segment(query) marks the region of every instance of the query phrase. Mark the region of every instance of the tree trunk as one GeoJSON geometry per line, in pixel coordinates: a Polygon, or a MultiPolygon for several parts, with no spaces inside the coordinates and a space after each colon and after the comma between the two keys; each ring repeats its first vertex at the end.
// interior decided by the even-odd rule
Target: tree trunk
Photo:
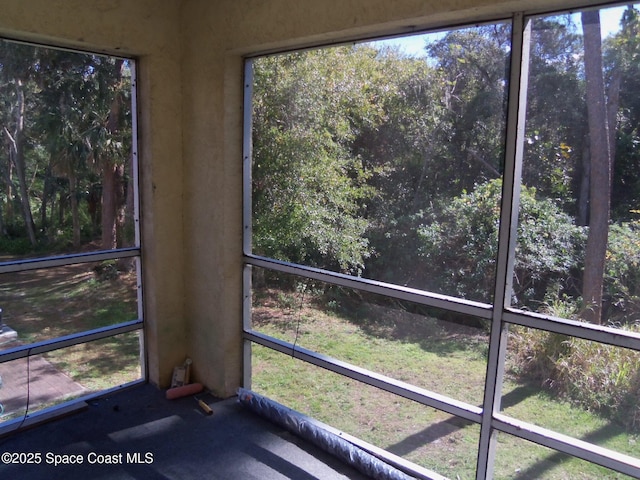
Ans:
{"type": "Polygon", "coordinates": [[[588,136],[585,136],[584,143],[581,156],[582,164],[580,179],[580,184],[578,200],[578,210],[576,224],[580,226],[588,226],[589,204],[590,165],[590,154],[588,144],[588,136]]]}
{"type": "Polygon", "coordinates": [[[3,211],[4,207],[3,203],[0,198],[0,235],[5,236],[7,235],[7,232],[4,220],[4,216],[3,211]]]}
{"type": "Polygon", "coordinates": [[[12,173],[13,167],[10,159],[9,159],[5,173],[6,177],[6,194],[7,202],[5,211],[6,215],[7,223],[11,225],[14,221],[15,213],[14,215],[13,194],[13,177],[12,173]]]}
{"type": "MultiPolygon", "coordinates": [[[[61,190],[59,195],[58,216],[58,222],[57,220],[58,225],[63,225],[64,221],[65,211],[66,199],[65,192],[61,190]]],[[[54,223],[53,221],[52,224],[54,223]]]]}
{"type": "Polygon", "coordinates": [[[607,93],[607,106],[606,104],[607,111],[608,131],[609,147],[610,167],[611,176],[610,180],[613,181],[613,176],[616,152],[617,117],[620,101],[620,92],[622,76],[621,71],[617,66],[614,68],[607,93]]]}
{"type": "Polygon", "coordinates": [[[77,180],[74,170],[72,168],[69,173],[70,199],[70,203],[72,215],[72,236],[74,249],[78,250],[81,245],[81,234],[80,225],[77,180]]]}
{"type": "Polygon", "coordinates": [[[602,323],[602,314],[603,284],[606,252],[608,237],[608,227],[610,211],[611,165],[608,124],[602,63],[601,36],[599,10],[582,12],[584,39],[586,93],[589,133],[590,157],[590,174],[589,231],[586,249],[583,283],[584,320],[594,323],[602,323]]]}
{"type": "MultiPolygon", "coordinates": [[[[102,249],[113,249],[118,247],[118,217],[117,212],[120,204],[119,197],[120,199],[121,178],[123,174],[122,168],[115,164],[112,158],[102,158],[102,207],[101,214],[102,236],[102,249]]],[[[109,116],[105,127],[110,134],[117,132],[120,128],[120,118],[121,100],[116,92],[111,100],[109,116]]],[[[120,83],[121,79],[122,60],[118,60],[116,64],[116,71],[119,72],[116,84],[120,83]]]]}
{"type": "Polygon", "coordinates": [[[4,127],[4,132],[10,143],[10,156],[11,162],[15,168],[18,179],[18,185],[20,193],[20,199],[27,236],[32,246],[36,245],[37,241],[35,233],[35,228],[29,200],[29,195],[26,178],[26,166],[24,156],[24,125],[25,103],[23,87],[23,83],[19,78],[16,82],[16,93],[17,101],[15,119],[15,128],[12,135],[6,127],[4,127]]]}
{"type": "Polygon", "coordinates": [[[10,145],[4,143],[0,143],[3,149],[3,153],[6,152],[6,159],[2,157],[2,166],[0,166],[0,173],[2,177],[3,190],[5,195],[6,201],[0,201],[0,215],[3,221],[1,234],[6,237],[7,233],[6,225],[10,225],[13,219],[11,206],[12,208],[13,195],[12,197],[11,170],[12,168],[10,158],[10,145]]]}
{"type": "Polygon", "coordinates": [[[116,178],[115,193],[116,209],[115,213],[116,233],[116,240],[117,248],[122,248],[124,244],[126,213],[126,195],[127,187],[125,175],[125,164],[121,164],[116,167],[116,178]]]}
{"type": "Polygon", "coordinates": [[[49,166],[48,164],[45,170],[45,174],[41,206],[40,211],[40,219],[42,231],[47,233],[47,238],[50,238],[50,228],[48,214],[49,204],[49,200],[53,201],[54,188],[53,184],[52,171],[51,165],[52,161],[50,157],[49,166]]]}
{"type": "Polygon", "coordinates": [[[102,236],[102,249],[115,249],[117,244],[115,215],[116,211],[116,171],[117,167],[109,160],[103,160],[102,189],[102,207],[101,214],[102,236]]]}

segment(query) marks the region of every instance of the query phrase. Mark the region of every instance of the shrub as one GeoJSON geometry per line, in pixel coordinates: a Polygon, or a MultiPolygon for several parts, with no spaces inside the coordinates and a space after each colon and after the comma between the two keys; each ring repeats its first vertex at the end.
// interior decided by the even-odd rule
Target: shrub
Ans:
{"type": "Polygon", "coordinates": [[[473,192],[463,194],[423,214],[423,223],[418,228],[418,234],[421,244],[418,254],[430,268],[428,277],[423,280],[429,289],[443,293],[481,301],[485,301],[493,295],[495,264],[497,251],[501,187],[501,181],[497,180],[476,186],[473,192]]]}
{"type": "MultiPolygon", "coordinates": [[[[473,192],[463,194],[444,205],[423,214],[425,221],[417,229],[422,243],[418,254],[436,271],[445,273],[431,276],[425,281],[431,281],[434,290],[467,298],[485,300],[493,293],[502,183],[499,179],[477,185],[473,192]]],[[[513,283],[513,304],[537,307],[544,299],[549,288],[564,290],[574,283],[571,279],[578,268],[578,261],[586,239],[584,229],[575,225],[572,218],[566,214],[551,200],[536,198],[536,189],[523,186],[521,190],[517,250],[513,283]]]]}
{"type": "Polygon", "coordinates": [[[107,260],[99,263],[93,269],[95,273],[97,279],[103,281],[108,280],[112,280],[118,278],[117,260],[107,260]]]}
{"type": "MultiPolygon", "coordinates": [[[[601,414],[623,425],[630,430],[640,429],[640,405],[637,400],[640,396],[640,352],[581,339],[538,330],[513,327],[510,334],[509,363],[510,372],[520,379],[539,382],[559,397],[587,410],[601,414]]],[[[634,331],[640,331],[638,326],[628,328],[634,331]]]]}
{"type": "Polygon", "coordinates": [[[556,376],[556,365],[558,361],[569,353],[569,347],[567,343],[568,337],[566,336],[540,330],[530,329],[515,326],[511,328],[509,339],[509,371],[518,378],[536,382],[546,387],[553,387],[556,376]]]}
{"type": "Polygon", "coordinates": [[[556,363],[556,376],[554,388],[572,401],[591,411],[598,412],[632,429],[640,428],[640,405],[637,400],[640,396],[640,352],[624,348],[610,346],[572,337],[567,343],[570,354],[561,357],[556,363]]]}
{"type": "Polygon", "coordinates": [[[606,264],[604,288],[609,307],[607,314],[610,322],[628,323],[638,318],[640,311],[640,221],[618,224],[613,224],[610,228],[606,264]]]}
{"type": "Polygon", "coordinates": [[[513,304],[522,307],[532,307],[537,311],[540,304],[549,306],[549,298],[558,299],[566,292],[573,292],[574,286],[579,283],[578,275],[580,270],[587,236],[586,228],[575,225],[574,220],[571,216],[563,212],[553,200],[545,198],[537,198],[536,189],[523,187],[521,192],[513,286],[513,304]]]}
{"type": "Polygon", "coordinates": [[[14,238],[4,237],[0,237],[0,252],[10,255],[15,256],[20,256],[25,255],[32,252],[34,249],[27,238],[22,237],[14,238]]]}

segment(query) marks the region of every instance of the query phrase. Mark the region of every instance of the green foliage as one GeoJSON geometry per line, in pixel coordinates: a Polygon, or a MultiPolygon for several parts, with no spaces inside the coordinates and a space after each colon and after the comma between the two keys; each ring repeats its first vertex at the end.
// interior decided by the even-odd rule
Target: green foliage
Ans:
{"type": "Polygon", "coordinates": [[[509,337],[509,368],[511,373],[521,380],[533,381],[541,385],[550,386],[556,374],[556,362],[570,351],[566,343],[567,336],[544,331],[515,326],[510,328],[509,337]]]}
{"type": "Polygon", "coordinates": [[[640,405],[637,400],[640,396],[640,352],[596,343],[572,337],[568,345],[571,354],[561,357],[556,364],[557,373],[554,388],[564,392],[569,399],[589,410],[601,413],[632,429],[640,428],[640,405]]]}
{"type": "Polygon", "coordinates": [[[514,305],[535,307],[551,293],[557,298],[565,291],[574,292],[586,242],[586,229],[575,225],[574,219],[566,213],[551,199],[538,197],[534,188],[523,187],[521,192],[515,267],[513,287],[514,305]]]}
{"type": "MultiPolygon", "coordinates": [[[[259,254],[481,301],[489,301],[493,293],[499,217],[509,45],[509,25],[497,25],[458,29],[425,43],[425,58],[410,58],[392,49],[378,49],[371,45],[323,49],[254,59],[253,162],[253,250],[259,254]]],[[[584,192],[586,132],[582,38],[571,16],[560,15],[535,20],[532,35],[523,176],[512,298],[512,305],[535,310],[569,297],[577,303],[580,297],[587,221],[588,197],[584,192]]],[[[625,15],[623,29],[606,43],[608,82],[616,68],[623,72],[617,160],[612,219],[617,223],[632,216],[637,204],[637,121],[639,109],[636,92],[637,14],[632,8],[625,15]]],[[[623,260],[635,258],[633,238],[616,226],[612,227],[606,287],[612,320],[626,321],[634,316],[637,293],[634,263],[623,260]]]]}
{"type": "Polygon", "coordinates": [[[368,240],[363,236],[369,222],[360,215],[360,201],[369,194],[365,181],[367,177],[357,159],[350,156],[349,147],[354,133],[349,120],[357,116],[359,122],[370,121],[378,115],[366,89],[361,88],[364,81],[353,73],[369,71],[351,63],[371,61],[371,52],[345,49],[322,50],[305,54],[294,54],[260,59],[254,63],[255,73],[253,184],[253,246],[255,252],[285,260],[358,274],[364,267],[364,260],[369,255],[368,240]]]}
{"type": "MultiPolygon", "coordinates": [[[[445,274],[430,275],[431,288],[439,292],[484,301],[491,298],[495,272],[502,180],[493,180],[477,186],[473,192],[463,194],[433,210],[424,212],[424,219],[417,231],[422,241],[419,254],[434,270],[445,274]]],[[[535,189],[523,187],[520,198],[520,216],[513,286],[514,303],[522,306],[531,305],[543,300],[550,286],[557,288],[558,282],[566,284],[577,267],[577,260],[584,243],[584,230],[574,225],[572,219],[561,211],[550,199],[537,199],[535,189]]]]}
{"type": "Polygon", "coordinates": [[[535,185],[541,195],[568,203],[561,206],[573,214],[576,206],[567,201],[578,184],[581,165],[586,127],[586,112],[581,57],[574,53],[582,49],[581,38],[569,17],[561,16],[539,19],[533,22],[527,103],[526,141],[524,145],[523,184],[535,185]]]}
{"type": "Polygon", "coordinates": [[[105,260],[96,265],[93,269],[96,275],[96,278],[101,281],[118,279],[117,260],[105,260]]]}
{"type": "Polygon", "coordinates": [[[610,309],[609,313],[609,322],[626,323],[636,321],[640,312],[640,220],[626,223],[610,225],[608,247],[606,257],[604,289],[610,309]]]}
{"type": "Polygon", "coordinates": [[[425,262],[431,266],[430,271],[439,273],[424,279],[430,282],[429,289],[439,292],[471,299],[487,301],[492,295],[497,247],[501,185],[501,181],[491,181],[477,187],[473,192],[462,194],[438,208],[425,212],[423,222],[417,230],[422,243],[418,253],[425,262]]]}
{"type": "MultiPolygon", "coordinates": [[[[538,330],[513,327],[510,333],[510,372],[523,379],[536,381],[550,389],[557,395],[584,409],[603,415],[618,422],[630,430],[637,430],[640,426],[640,405],[637,400],[640,396],[640,352],[538,330]]],[[[640,330],[636,325],[627,329],[636,332],[640,330]]]]}
{"type": "MultiPolygon", "coordinates": [[[[104,172],[116,165],[128,165],[131,160],[131,70],[126,60],[100,55],[84,54],[0,40],[0,118],[2,147],[0,156],[0,235],[15,234],[29,238],[34,252],[48,243],[50,254],[72,245],[76,251],[85,243],[92,241],[99,232],[95,214],[92,218],[86,214],[88,193],[104,172]],[[18,226],[20,231],[9,231],[18,226]]],[[[114,220],[117,230],[123,229],[123,222],[114,220]]],[[[126,189],[115,186],[116,195],[126,189]]],[[[118,207],[124,212],[125,198],[118,207]]],[[[93,203],[100,209],[100,197],[93,203]]]]}
{"type": "Polygon", "coordinates": [[[0,236],[0,252],[2,252],[12,256],[22,256],[28,253],[32,252],[33,248],[28,239],[24,237],[14,238],[4,236],[0,236]]]}
{"type": "Polygon", "coordinates": [[[620,81],[619,106],[617,113],[617,132],[615,146],[615,159],[613,171],[613,187],[611,205],[613,218],[629,221],[636,216],[633,212],[637,209],[640,190],[640,180],[638,174],[638,165],[640,161],[640,97],[636,94],[640,89],[640,12],[637,7],[629,5],[622,16],[621,30],[604,44],[604,49],[606,74],[610,83],[614,80],[620,81]]]}
{"type": "Polygon", "coordinates": [[[472,190],[474,183],[480,183],[499,176],[502,170],[504,146],[506,106],[506,88],[509,58],[508,51],[511,28],[509,24],[498,24],[450,31],[441,40],[433,42],[427,49],[430,56],[434,59],[438,73],[434,87],[445,108],[435,138],[444,154],[436,169],[447,171],[447,178],[440,178],[440,182],[445,182],[450,178],[456,181],[450,185],[453,195],[458,195],[464,190],[472,190]]]}
{"type": "Polygon", "coordinates": [[[261,58],[254,61],[253,157],[253,251],[281,259],[358,274],[367,270],[370,277],[403,284],[415,277],[416,225],[422,208],[473,186],[474,181],[500,176],[503,146],[506,44],[509,27],[502,24],[496,28],[470,28],[450,33],[445,41],[436,40],[430,48],[431,61],[405,57],[392,49],[377,50],[369,46],[342,47],[261,58]]]}

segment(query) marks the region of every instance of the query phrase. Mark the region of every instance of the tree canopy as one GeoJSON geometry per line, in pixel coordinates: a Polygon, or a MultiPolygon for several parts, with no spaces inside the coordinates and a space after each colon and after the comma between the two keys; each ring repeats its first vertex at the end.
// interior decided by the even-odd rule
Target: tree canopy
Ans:
{"type": "Polygon", "coordinates": [[[132,219],[132,205],[127,206],[127,192],[133,193],[128,183],[132,180],[130,171],[132,146],[131,121],[131,76],[130,61],[106,56],[78,53],[5,41],[0,41],[0,99],[3,107],[0,112],[2,147],[0,154],[0,243],[4,254],[52,253],[87,248],[93,242],[95,248],[110,249],[132,241],[125,232],[132,219]]]}
{"type": "MultiPolygon", "coordinates": [[[[481,301],[492,301],[504,150],[510,50],[510,24],[502,23],[459,29],[426,38],[423,56],[411,56],[396,48],[369,43],[276,55],[253,60],[254,76],[253,121],[253,248],[256,253],[290,261],[481,301]]],[[[589,122],[588,67],[584,56],[592,57],[578,16],[560,15],[533,20],[519,234],[512,297],[515,306],[537,309],[553,295],[569,296],[580,302],[587,239],[595,229],[593,188],[602,193],[594,168],[594,124],[589,122]]],[[[637,90],[640,43],[638,39],[638,10],[629,6],[621,19],[621,28],[602,40],[600,76],[607,111],[598,117],[611,122],[611,167],[610,222],[621,227],[627,240],[637,229],[627,230],[639,211],[637,90]]],[[[613,285],[620,282],[605,265],[603,302],[608,315],[616,315],[613,285]]],[[[605,248],[603,258],[617,257],[621,232],[605,248]]]]}

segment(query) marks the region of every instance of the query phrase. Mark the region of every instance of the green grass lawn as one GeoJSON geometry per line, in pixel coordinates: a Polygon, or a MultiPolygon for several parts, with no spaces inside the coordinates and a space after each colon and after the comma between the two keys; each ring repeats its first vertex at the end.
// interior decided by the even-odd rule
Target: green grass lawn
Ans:
{"type": "MultiPolygon", "coordinates": [[[[390,307],[368,302],[345,306],[319,303],[312,295],[283,298],[282,292],[271,291],[255,294],[253,320],[255,328],[262,332],[356,365],[474,405],[482,403],[488,336],[483,329],[452,323],[390,307]]],[[[281,403],[450,478],[475,479],[476,454],[479,437],[478,425],[362,384],[263,347],[253,346],[253,389],[281,403]]],[[[519,382],[514,378],[508,378],[503,387],[503,410],[505,414],[561,432],[634,457],[640,457],[637,435],[610,421],[555,398],[546,390],[537,385],[519,382]]],[[[617,479],[625,476],[501,433],[498,438],[495,479],[617,479]]]]}

